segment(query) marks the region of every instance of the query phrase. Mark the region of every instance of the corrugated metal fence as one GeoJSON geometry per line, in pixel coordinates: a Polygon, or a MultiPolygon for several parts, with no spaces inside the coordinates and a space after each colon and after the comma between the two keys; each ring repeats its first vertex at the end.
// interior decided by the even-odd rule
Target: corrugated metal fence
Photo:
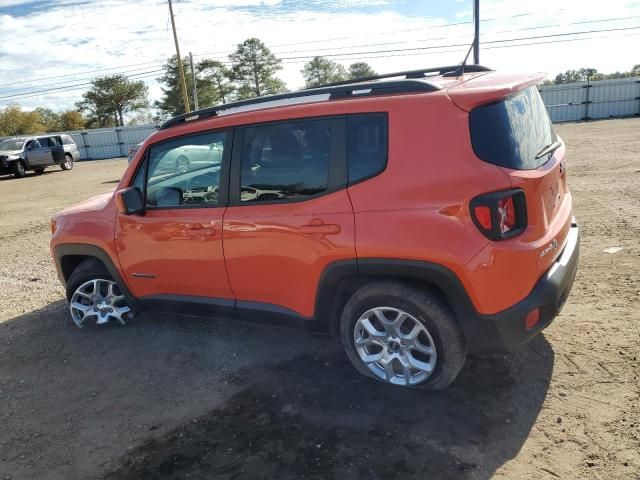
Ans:
{"type": "MultiPolygon", "coordinates": [[[[553,122],[585,121],[585,120],[634,116],[640,116],[640,78],[629,78],[539,86],[539,90],[553,122]]],[[[155,126],[129,126],[125,127],[93,129],[63,132],[71,135],[79,148],[82,160],[111,158],[127,156],[129,147],[139,143],[156,130],[155,126]]]]}
{"type": "Polygon", "coordinates": [[[640,116],[640,78],[624,78],[553,85],[539,85],[539,90],[553,122],[584,121],[594,119],[640,116]]]}
{"type": "Polygon", "coordinates": [[[129,147],[137,144],[144,140],[152,133],[156,130],[156,126],[126,126],[128,127],[106,128],[61,132],[57,132],[69,134],[75,141],[79,149],[82,160],[89,160],[102,159],[127,156],[129,147]]]}

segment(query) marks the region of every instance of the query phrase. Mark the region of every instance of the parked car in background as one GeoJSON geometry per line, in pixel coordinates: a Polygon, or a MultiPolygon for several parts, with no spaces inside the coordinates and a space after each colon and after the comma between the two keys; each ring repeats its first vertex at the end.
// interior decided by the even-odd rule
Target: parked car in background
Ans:
{"type": "Polygon", "coordinates": [[[49,135],[11,138],[0,141],[0,174],[12,174],[18,178],[24,177],[27,171],[33,171],[37,174],[42,174],[47,167],[58,165],[64,170],[71,170],[75,161],[79,160],[81,154],[71,136],[62,134],[60,135],[49,135]]]}
{"type": "Polygon", "coordinates": [[[128,163],[131,163],[135,155],[140,148],[142,146],[143,142],[138,143],[138,144],[130,146],[128,150],[128,163]]]}
{"type": "Polygon", "coordinates": [[[555,132],[537,88],[544,74],[503,74],[478,65],[458,65],[377,76],[378,82],[339,84],[212,107],[171,119],[145,142],[143,154],[137,154],[116,189],[52,217],[51,248],[61,282],[65,285],[72,319],[79,327],[90,323],[125,322],[136,311],[157,311],[276,322],[339,336],[349,359],[360,373],[389,384],[437,390],[449,386],[463,366],[468,352],[513,350],[527,343],[552,322],[567,300],[577,272],[580,238],[568,185],[564,142],[555,132]]]}

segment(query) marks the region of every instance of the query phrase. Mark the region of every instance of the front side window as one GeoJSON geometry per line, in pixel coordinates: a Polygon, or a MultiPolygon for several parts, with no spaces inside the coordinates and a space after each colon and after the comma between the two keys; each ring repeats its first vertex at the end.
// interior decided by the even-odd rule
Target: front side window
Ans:
{"type": "Polygon", "coordinates": [[[223,156],[227,143],[227,132],[217,132],[186,136],[150,147],[146,168],[147,175],[146,190],[146,206],[151,207],[213,206],[218,204],[220,178],[223,156]]]}
{"type": "Polygon", "coordinates": [[[240,202],[250,202],[301,199],[322,193],[328,189],[329,170],[332,138],[332,122],[328,120],[309,120],[251,127],[245,129],[242,144],[240,202]]]}

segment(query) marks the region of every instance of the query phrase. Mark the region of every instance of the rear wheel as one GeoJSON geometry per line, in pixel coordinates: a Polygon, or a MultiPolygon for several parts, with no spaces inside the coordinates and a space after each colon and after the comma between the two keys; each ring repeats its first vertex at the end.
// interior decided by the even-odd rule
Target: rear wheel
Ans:
{"type": "Polygon", "coordinates": [[[21,161],[14,161],[13,164],[12,168],[14,177],[19,178],[23,178],[26,174],[26,168],[25,164],[21,161]]]}
{"type": "Polygon", "coordinates": [[[81,263],[72,273],[67,284],[67,295],[72,319],[78,327],[82,327],[86,324],[94,323],[99,325],[114,321],[124,325],[128,319],[133,318],[133,313],[121,289],[108,272],[101,262],[90,258],[81,263]]]}
{"type": "Polygon", "coordinates": [[[67,154],[66,156],[65,154],[65,161],[60,165],[63,171],[64,170],[70,170],[72,169],[74,164],[73,159],[71,155],[67,154]]]}
{"type": "Polygon", "coordinates": [[[357,370],[364,375],[389,384],[435,390],[445,389],[456,378],[466,359],[466,344],[462,333],[453,315],[442,301],[431,293],[407,284],[391,281],[381,281],[364,286],[354,293],[345,306],[341,317],[341,341],[349,358],[357,370]]]}

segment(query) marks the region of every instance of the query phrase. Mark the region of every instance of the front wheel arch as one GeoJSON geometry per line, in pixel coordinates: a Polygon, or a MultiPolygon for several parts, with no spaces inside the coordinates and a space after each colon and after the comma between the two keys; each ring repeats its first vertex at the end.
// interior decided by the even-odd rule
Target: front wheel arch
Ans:
{"type": "Polygon", "coordinates": [[[137,300],[130,291],[128,285],[120,273],[115,263],[106,251],[97,245],[87,244],[70,244],[60,244],[53,248],[53,256],[58,269],[60,279],[66,289],[69,278],[75,269],[84,261],[89,259],[100,262],[111,276],[119,285],[129,304],[135,310],[137,310],[138,304],[137,300]]]}

